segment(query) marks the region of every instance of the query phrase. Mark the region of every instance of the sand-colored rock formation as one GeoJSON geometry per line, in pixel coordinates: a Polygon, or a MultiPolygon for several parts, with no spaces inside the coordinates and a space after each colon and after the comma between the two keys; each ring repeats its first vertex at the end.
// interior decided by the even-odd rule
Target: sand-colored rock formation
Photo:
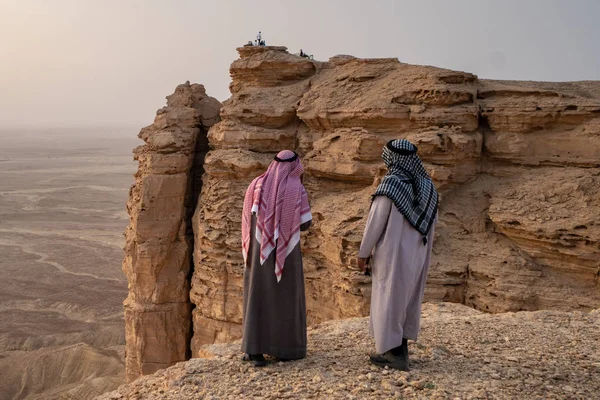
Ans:
{"type": "Polygon", "coordinates": [[[203,344],[236,338],[240,335],[242,269],[239,234],[242,197],[249,181],[267,167],[274,153],[283,148],[295,148],[303,157],[315,224],[303,240],[307,287],[309,322],[366,314],[368,305],[369,281],[348,269],[356,255],[369,204],[369,196],[383,171],[380,156],[383,142],[401,136],[415,142],[442,195],[442,206],[427,295],[428,299],[456,301],[489,311],[586,308],[600,304],[597,270],[600,257],[598,215],[599,152],[600,96],[598,83],[557,84],[481,81],[473,74],[399,63],[396,59],[365,60],[341,55],[322,63],[296,57],[279,48],[241,48],[240,59],[231,64],[232,96],[224,105],[221,121],[208,132],[212,149],[206,160],[206,182],[194,219],[196,240],[191,298],[195,305],[193,353],[203,344]]]}
{"type": "MultiPolygon", "coordinates": [[[[223,104],[221,120],[208,131],[210,150],[205,159],[202,191],[193,215],[193,271],[190,294],[193,310],[192,356],[197,356],[203,344],[228,341],[240,337],[243,270],[239,239],[243,193],[251,179],[264,171],[274,154],[283,148],[295,149],[303,159],[315,224],[302,240],[306,280],[309,323],[367,314],[371,280],[351,270],[361,239],[372,191],[385,171],[380,158],[382,144],[393,137],[412,140],[441,193],[442,201],[426,295],[427,299],[457,302],[490,312],[547,309],[588,309],[600,306],[600,204],[599,200],[600,164],[600,82],[555,83],[486,81],[468,73],[400,63],[397,59],[362,59],[339,55],[323,63],[288,54],[284,47],[249,47],[238,49],[241,58],[231,65],[231,98],[223,104]]],[[[135,325],[130,318],[128,340],[138,341],[146,332],[165,338],[159,329],[173,329],[171,324],[138,321],[135,325]]],[[[170,243],[182,243],[184,261],[167,265],[187,265],[189,244],[173,227],[149,226],[148,235],[164,237],[171,231],[170,243]]],[[[183,310],[178,318],[189,316],[189,306],[183,303],[185,288],[174,304],[183,310]]],[[[187,284],[184,278],[171,281],[170,295],[187,284]]],[[[184,322],[178,323],[181,344],[189,332],[184,322]]],[[[184,207],[184,201],[172,199],[169,207],[184,207]]],[[[164,285],[155,279],[147,281],[147,288],[164,285]]],[[[147,265],[149,275],[157,273],[157,263],[147,265]]],[[[127,366],[131,377],[144,371],[127,366]]],[[[143,290],[130,278],[132,292],[143,290]]],[[[166,358],[151,368],[175,361],[166,358]]],[[[132,224],[129,237],[138,232],[132,224]]],[[[146,299],[139,304],[156,306],[146,299]]],[[[168,210],[157,204],[156,212],[168,210]]],[[[182,210],[173,221],[181,221],[182,210]]]]}
{"type": "Polygon", "coordinates": [[[131,189],[127,207],[130,217],[130,225],[126,232],[125,258],[122,266],[129,282],[129,295],[125,303],[127,380],[132,380],[142,374],[147,374],[189,358],[189,344],[191,333],[191,304],[189,300],[189,282],[193,241],[190,219],[201,188],[201,181],[203,158],[208,149],[206,135],[208,129],[219,120],[220,103],[215,99],[207,96],[203,85],[187,83],[177,87],[174,93],[167,97],[167,106],[158,111],[154,124],[142,129],[138,136],[147,143],[135,149],[134,154],[139,163],[136,182],[131,189]]]}

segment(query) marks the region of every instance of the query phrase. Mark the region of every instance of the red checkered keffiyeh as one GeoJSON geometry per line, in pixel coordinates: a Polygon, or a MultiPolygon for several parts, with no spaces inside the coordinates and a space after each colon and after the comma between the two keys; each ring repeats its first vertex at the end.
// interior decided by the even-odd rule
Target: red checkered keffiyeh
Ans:
{"type": "Polygon", "coordinates": [[[242,252],[246,266],[250,243],[250,237],[252,214],[257,213],[256,233],[255,237],[260,245],[260,260],[261,266],[275,248],[276,251],[275,273],[278,283],[281,279],[285,260],[298,243],[300,239],[300,225],[312,219],[307,194],[300,179],[304,169],[295,152],[285,150],[280,152],[264,174],[254,179],[246,191],[243,209],[242,222],[242,252]]]}

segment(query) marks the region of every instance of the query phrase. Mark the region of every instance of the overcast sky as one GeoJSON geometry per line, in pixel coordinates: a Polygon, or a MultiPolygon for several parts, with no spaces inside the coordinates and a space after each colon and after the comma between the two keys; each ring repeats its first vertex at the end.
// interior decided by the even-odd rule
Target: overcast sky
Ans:
{"type": "Polygon", "coordinates": [[[398,57],[402,62],[431,65],[472,72],[483,78],[560,81],[600,79],[600,0],[588,0],[265,0],[0,0],[0,126],[143,126],[152,122],[156,109],[161,107],[176,85],[187,80],[204,84],[209,94],[221,100],[229,98],[229,64],[237,58],[236,47],[254,39],[260,29],[268,44],[287,46],[293,53],[302,48],[320,61],[337,54],[349,54],[361,57],[398,57]]]}

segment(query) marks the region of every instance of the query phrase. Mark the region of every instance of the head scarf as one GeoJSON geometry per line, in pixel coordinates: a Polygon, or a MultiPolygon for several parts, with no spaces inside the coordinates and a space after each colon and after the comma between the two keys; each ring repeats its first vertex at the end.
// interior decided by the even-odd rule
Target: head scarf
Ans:
{"type": "Polygon", "coordinates": [[[405,139],[396,139],[388,142],[384,148],[382,157],[388,169],[388,172],[373,195],[373,199],[377,196],[386,196],[391,199],[398,210],[409,222],[415,228],[423,235],[423,243],[427,245],[427,235],[437,215],[438,203],[438,194],[429,175],[423,166],[417,154],[417,147],[405,139]]]}
{"type": "Polygon", "coordinates": [[[242,252],[246,266],[250,242],[252,212],[257,214],[255,237],[260,245],[260,260],[261,266],[275,248],[276,250],[275,275],[279,283],[284,267],[285,259],[299,242],[300,238],[300,225],[312,219],[306,191],[300,180],[304,170],[297,153],[287,150],[279,152],[268,168],[266,172],[253,180],[246,192],[244,203],[242,219],[242,252]]]}

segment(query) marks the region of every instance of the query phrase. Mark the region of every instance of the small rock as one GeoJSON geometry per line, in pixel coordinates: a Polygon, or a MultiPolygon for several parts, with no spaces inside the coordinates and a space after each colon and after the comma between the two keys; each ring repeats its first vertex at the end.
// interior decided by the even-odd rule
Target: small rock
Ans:
{"type": "Polygon", "coordinates": [[[422,379],[423,380],[419,380],[410,382],[410,384],[411,386],[420,390],[424,389],[427,383],[426,380],[422,379]]]}

